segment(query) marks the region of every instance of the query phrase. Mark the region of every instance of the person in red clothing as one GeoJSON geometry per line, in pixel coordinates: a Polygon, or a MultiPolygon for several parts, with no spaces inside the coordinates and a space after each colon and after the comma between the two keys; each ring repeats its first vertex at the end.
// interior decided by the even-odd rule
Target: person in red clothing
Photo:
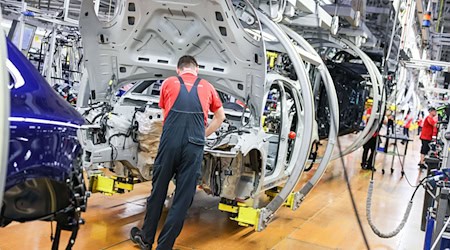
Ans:
{"type": "MultiPolygon", "coordinates": [[[[438,132],[438,127],[436,126],[434,127],[433,128],[433,132],[432,136],[434,137],[437,136],[438,132]]],[[[439,115],[437,115],[432,119],[434,119],[437,124],[439,120],[439,115]]]]}
{"type": "MultiPolygon", "coordinates": [[[[411,113],[411,111],[408,111],[406,116],[405,116],[403,129],[403,133],[408,139],[409,137],[409,129],[413,120],[411,113]]],[[[401,144],[405,144],[406,141],[404,140],[402,140],[401,144]]]]}
{"type": "Polygon", "coordinates": [[[422,115],[420,115],[418,121],[417,119],[418,129],[417,135],[421,135],[420,134],[422,130],[423,124],[423,120],[422,115]]]}
{"type": "MultiPolygon", "coordinates": [[[[387,120],[385,116],[382,122],[383,123],[380,123],[379,127],[372,136],[363,146],[363,151],[361,164],[361,168],[364,170],[371,170],[376,171],[375,167],[374,166],[374,162],[375,152],[379,142],[378,143],[378,138],[380,127],[381,129],[382,124],[387,124],[387,120]],[[370,155],[369,153],[370,150],[370,155]]],[[[369,119],[372,111],[372,107],[371,107],[367,110],[366,115],[367,117],[366,124],[369,119]]]]}
{"type": "Polygon", "coordinates": [[[424,159],[425,161],[425,155],[429,153],[430,147],[429,145],[431,142],[433,135],[434,128],[436,127],[437,121],[435,118],[437,113],[435,108],[431,107],[430,109],[429,107],[429,115],[424,119],[423,124],[422,132],[421,133],[420,138],[422,142],[421,153],[420,163],[418,164],[422,169],[426,169],[427,167],[425,164],[424,159]]]}
{"type": "Polygon", "coordinates": [[[404,129],[403,134],[407,136],[408,138],[409,136],[409,129],[412,123],[413,119],[411,113],[411,111],[408,111],[406,116],[404,120],[404,129]]]}
{"type": "Polygon", "coordinates": [[[176,239],[180,233],[188,210],[192,203],[196,190],[197,181],[200,176],[205,142],[205,138],[218,129],[225,118],[224,109],[217,93],[212,85],[207,81],[197,77],[199,67],[194,57],[190,56],[182,56],[179,60],[177,66],[177,76],[167,78],[163,83],[161,88],[159,106],[162,110],[164,118],[164,124],[157,155],[154,163],[152,179],[152,191],[147,200],[147,207],[142,230],[136,227],[131,228],[130,239],[142,249],[152,249],[158,224],[166,197],[170,181],[175,177],[176,185],[174,200],[158,238],[157,250],[172,249],[176,239]],[[207,116],[209,111],[215,113],[212,120],[208,125],[207,116]]]}

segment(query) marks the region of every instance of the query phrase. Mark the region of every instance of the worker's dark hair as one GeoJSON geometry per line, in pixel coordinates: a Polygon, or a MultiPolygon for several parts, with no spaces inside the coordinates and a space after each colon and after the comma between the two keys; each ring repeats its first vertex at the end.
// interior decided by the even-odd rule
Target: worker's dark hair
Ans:
{"type": "Polygon", "coordinates": [[[437,110],[433,107],[429,107],[428,111],[431,112],[431,111],[435,111],[437,110]]]}
{"type": "Polygon", "coordinates": [[[178,69],[182,69],[186,67],[187,68],[194,68],[198,66],[198,64],[196,60],[193,56],[187,55],[183,55],[185,56],[180,57],[178,61],[177,66],[178,69]]]}

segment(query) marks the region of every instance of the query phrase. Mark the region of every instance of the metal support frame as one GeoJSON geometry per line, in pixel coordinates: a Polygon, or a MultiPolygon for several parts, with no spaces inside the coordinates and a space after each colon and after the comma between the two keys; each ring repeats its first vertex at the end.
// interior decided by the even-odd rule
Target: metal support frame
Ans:
{"type": "Polygon", "coordinates": [[[436,227],[433,233],[432,239],[432,243],[438,240],[437,247],[438,245],[438,249],[440,249],[441,239],[437,240],[439,232],[443,229],[444,225],[446,216],[447,218],[448,202],[450,193],[450,189],[446,187],[442,187],[440,191],[438,206],[436,217],[436,227]]]}
{"type": "Polygon", "coordinates": [[[52,81],[52,74],[54,55],[56,47],[56,41],[57,31],[59,27],[59,25],[53,24],[52,35],[50,42],[49,57],[48,61],[45,62],[44,69],[45,75],[47,82],[51,83],[52,81]]]}
{"type": "MultiPolygon", "coordinates": [[[[8,151],[9,135],[9,121],[8,121],[10,109],[10,98],[9,96],[10,92],[7,86],[8,78],[7,79],[6,67],[7,53],[5,36],[2,29],[0,27],[0,209],[1,207],[6,176],[7,168],[8,151]]],[[[0,11],[0,23],[2,20],[2,16],[0,11]]]]}
{"type": "Polygon", "coordinates": [[[100,5],[101,0],[95,0],[94,9],[97,16],[98,16],[100,5]]]}
{"type": "MultiPolygon", "coordinates": [[[[293,210],[296,209],[304,198],[318,182],[324,173],[332,156],[332,155],[338,134],[339,120],[339,108],[337,95],[332,78],[324,62],[320,60],[317,68],[319,71],[327,93],[330,112],[330,127],[327,146],[324,153],[317,170],[307,183],[301,188],[296,197],[293,210]]],[[[320,56],[314,48],[302,37],[297,33],[288,27],[281,24],[281,27],[286,33],[290,37],[308,52],[317,57],[320,58],[320,56]]]]}
{"type": "Polygon", "coordinates": [[[317,1],[311,0],[290,0],[287,6],[287,9],[291,8],[296,9],[301,11],[306,14],[300,17],[294,18],[290,18],[285,15],[283,22],[289,25],[300,26],[304,26],[315,27],[319,24],[320,27],[324,29],[331,30],[333,25],[333,19],[331,15],[327,13],[327,11],[323,9],[323,6],[317,6],[317,1]]]}
{"type": "Polygon", "coordinates": [[[256,227],[257,232],[263,230],[270,221],[275,213],[283,204],[294,189],[297,184],[304,169],[309,156],[310,146],[312,141],[313,119],[314,115],[313,113],[314,107],[310,82],[305,70],[302,59],[286,34],[280,27],[259,11],[257,11],[257,15],[261,23],[269,29],[279,41],[292,59],[293,65],[298,77],[298,88],[302,90],[303,95],[304,125],[304,129],[301,136],[302,145],[308,145],[308,148],[302,146],[303,150],[297,155],[297,166],[292,171],[284,187],[274,199],[265,207],[260,210],[258,224],[256,227]]]}
{"type": "Polygon", "coordinates": [[[438,66],[443,67],[443,72],[450,72],[450,62],[439,61],[431,60],[423,60],[415,59],[411,59],[408,61],[402,61],[402,62],[406,68],[423,69],[429,69],[430,66],[438,66]]]}
{"type": "MultiPolygon", "coordinates": [[[[23,39],[25,27],[24,15],[25,14],[21,13],[18,19],[19,21],[19,27],[20,27],[18,44],[16,44],[20,51],[22,51],[23,45],[23,39]]],[[[23,12],[27,10],[27,3],[24,1],[22,1],[21,6],[21,12],[23,12]]]]}
{"type": "Polygon", "coordinates": [[[334,4],[329,5],[323,6],[323,9],[329,13],[335,13],[336,9],[338,9],[337,13],[336,14],[341,17],[345,18],[352,26],[359,26],[360,21],[361,17],[357,14],[358,12],[354,10],[352,6],[337,6],[334,4]]]}
{"type": "Polygon", "coordinates": [[[336,38],[330,36],[326,37],[323,35],[311,34],[309,33],[303,37],[307,38],[316,39],[316,42],[312,44],[313,47],[317,47],[321,45],[331,46],[337,48],[346,50],[351,53],[359,56],[369,72],[370,80],[372,84],[374,98],[373,107],[376,107],[376,110],[372,110],[372,114],[370,117],[366,126],[353,143],[342,151],[333,155],[332,159],[335,159],[353,152],[362,146],[370,139],[377,129],[380,121],[385,115],[380,112],[383,112],[385,108],[385,102],[386,96],[384,93],[383,95],[384,87],[381,74],[373,61],[363,51],[350,41],[342,37],[336,38]]]}

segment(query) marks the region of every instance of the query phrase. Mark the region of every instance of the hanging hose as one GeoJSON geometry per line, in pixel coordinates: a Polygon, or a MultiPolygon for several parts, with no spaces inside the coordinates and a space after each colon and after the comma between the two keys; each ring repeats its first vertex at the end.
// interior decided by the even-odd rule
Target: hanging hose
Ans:
{"type": "Polygon", "coordinates": [[[402,220],[395,230],[392,231],[388,233],[384,233],[379,230],[374,224],[372,220],[371,209],[372,201],[372,197],[374,186],[374,181],[373,179],[370,181],[366,203],[366,209],[367,219],[370,226],[373,232],[378,236],[382,238],[391,238],[395,236],[402,230],[406,223],[410,214],[413,203],[413,199],[419,187],[423,184],[424,180],[426,180],[425,176],[420,182],[415,189],[411,198],[408,204],[402,220]]]}

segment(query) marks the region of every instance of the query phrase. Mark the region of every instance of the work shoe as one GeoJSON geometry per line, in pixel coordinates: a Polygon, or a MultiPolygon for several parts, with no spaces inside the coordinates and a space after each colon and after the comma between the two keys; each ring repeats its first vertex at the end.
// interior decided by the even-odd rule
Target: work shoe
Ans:
{"type": "Polygon", "coordinates": [[[139,228],[135,227],[133,227],[130,232],[130,237],[131,241],[139,246],[141,250],[151,250],[152,248],[152,246],[144,241],[142,235],[141,236],[141,231],[139,228]]]}
{"type": "Polygon", "coordinates": [[[367,170],[376,171],[376,170],[373,166],[369,165],[368,165],[364,168],[362,169],[367,170]]]}

